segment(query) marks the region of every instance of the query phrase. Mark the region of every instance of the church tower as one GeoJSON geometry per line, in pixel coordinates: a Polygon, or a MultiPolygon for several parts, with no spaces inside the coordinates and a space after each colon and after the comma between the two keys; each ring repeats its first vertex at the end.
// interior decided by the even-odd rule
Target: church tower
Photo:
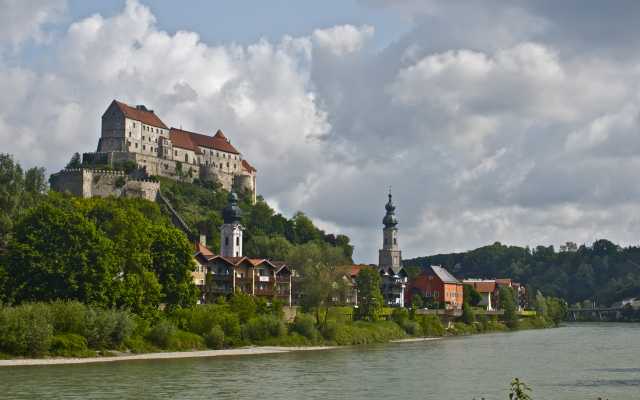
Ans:
{"type": "Polygon", "coordinates": [[[389,200],[385,207],[387,212],[382,222],[385,226],[383,229],[383,248],[379,252],[379,266],[384,267],[389,266],[394,268],[402,266],[402,251],[398,249],[398,230],[395,226],[399,223],[394,213],[396,207],[395,206],[392,201],[391,191],[388,196],[389,200]]]}
{"type": "Polygon", "coordinates": [[[242,239],[244,227],[240,224],[243,214],[239,206],[237,205],[238,197],[232,188],[227,198],[228,202],[222,212],[222,216],[224,223],[219,229],[221,232],[220,255],[224,257],[242,257],[242,239]]]}

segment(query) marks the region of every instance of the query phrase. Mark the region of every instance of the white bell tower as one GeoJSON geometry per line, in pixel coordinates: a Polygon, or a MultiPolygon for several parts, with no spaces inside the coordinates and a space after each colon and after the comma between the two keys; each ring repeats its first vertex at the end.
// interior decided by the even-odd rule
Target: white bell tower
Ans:
{"type": "Polygon", "coordinates": [[[227,198],[228,202],[222,212],[222,217],[225,223],[218,229],[221,231],[220,254],[223,257],[242,257],[242,240],[243,232],[245,229],[240,223],[242,216],[242,211],[237,204],[238,198],[232,187],[232,189],[227,198]]]}

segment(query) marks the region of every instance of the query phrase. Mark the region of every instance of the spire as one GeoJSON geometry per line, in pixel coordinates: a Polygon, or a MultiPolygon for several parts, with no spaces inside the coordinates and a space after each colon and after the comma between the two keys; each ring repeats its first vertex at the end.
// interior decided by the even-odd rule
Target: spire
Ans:
{"type": "Polygon", "coordinates": [[[237,204],[238,198],[237,194],[234,192],[233,185],[227,199],[228,203],[225,207],[222,212],[222,217],[225,223],[225,224],[238,225],[243,216],[242,210],[240,208],[237,204]]]}
{"type": "Polygon", "coordinates": [[[389,192],[388,198],[389,196],[389,201],[385,206],[385,210],[386,208],[387,212],[382,222],[385,226],[386,228],[395,227],[395,225],[399,223],[398,222],[397,218],[394,213],[396,206],[393,204],[391,190],[389,192]]]}

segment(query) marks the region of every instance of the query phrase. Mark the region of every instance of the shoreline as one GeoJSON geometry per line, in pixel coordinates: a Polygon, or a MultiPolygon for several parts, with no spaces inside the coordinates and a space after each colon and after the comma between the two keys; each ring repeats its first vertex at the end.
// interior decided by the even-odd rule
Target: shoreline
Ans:
{"type": "MultiPolygon", "coordinates": [[[[138,360],[171,359],[245,355],[270,354],[284,353],[296,351],[306,351],[327,350],[341,348],[347,346],[310,346],[306,347],[266,346],[253,346],[251,347],[245,347],[217,350],[201,350],[177,352],[164,352],[156,353],[136,354],[120,352],[112,352],[117,355],[111,356],[87,357],[88,358],[65,357],[25,359],[0,360],[0,367],[22,366],[45,365],[59,365],[123,361],[138,360]]],[[[436,337],[426,337],[424,338],[416,338],[391,340],[386,343],[394,343],[439,340],[443,339],[436,337]]]]}
{"type": "Polygon", "coordinates": [[[246,347],[218,350],[202,350],[178,352],[169,352],[138,354],[124,353],[120,353],[114,356],[89,357],[85,358],[65,357],[49,358],[0,360],[0,367],[43,365],[53,365],[76,364],[138,360],[169,359],[209,357],[237,355],[271,354],[292,352],[295,351],[303,351],[326,350],[338,348],[343,346],[320,346],[298,347],[272,346],[257,346],[255,347],[246,347]]]}

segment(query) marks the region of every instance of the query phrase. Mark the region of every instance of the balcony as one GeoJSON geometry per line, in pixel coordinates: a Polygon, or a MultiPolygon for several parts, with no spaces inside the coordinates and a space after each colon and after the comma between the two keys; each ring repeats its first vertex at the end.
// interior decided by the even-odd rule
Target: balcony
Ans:
{"type": "Polygon", "coordinates": [[[210,279],[211,281],[220,282],[228,282],[232,281],[232,276],[230,275],[222,275],[212,274],[207,276],[211,278],[210,279]]]}
{"type": "Polygon", "coordinates": [[[257,282],[274,282],[274,278],[271,276],[264,276],[256,275],[254,276],[254,280],[257,284],[257,282]]]}
{"type": "Polygon", "coordinates": [[[276,276],[276,278],[275,282],[288,283],[290,282],[290,277],[284,277],[276,276]]]}
{"type": "Polygon", "coordinates": [[[276,290],[275,293],[276,296],[284,296],[288,297],[290,295],[290,291],[288,290],[276,290]]]}
{"type": "Polygon", "coordinates": [[[266,289],[256,289],[253,294],[256,296],[272,296],[276,293],[275,292],[274,290],[266,289]]]}
{"type": "Polygon", "coordinates": [[[253,283],[253,279],[250,277],[236,277],[235,279],[235,283],[238,284],[249,284],[253,283]]]}

